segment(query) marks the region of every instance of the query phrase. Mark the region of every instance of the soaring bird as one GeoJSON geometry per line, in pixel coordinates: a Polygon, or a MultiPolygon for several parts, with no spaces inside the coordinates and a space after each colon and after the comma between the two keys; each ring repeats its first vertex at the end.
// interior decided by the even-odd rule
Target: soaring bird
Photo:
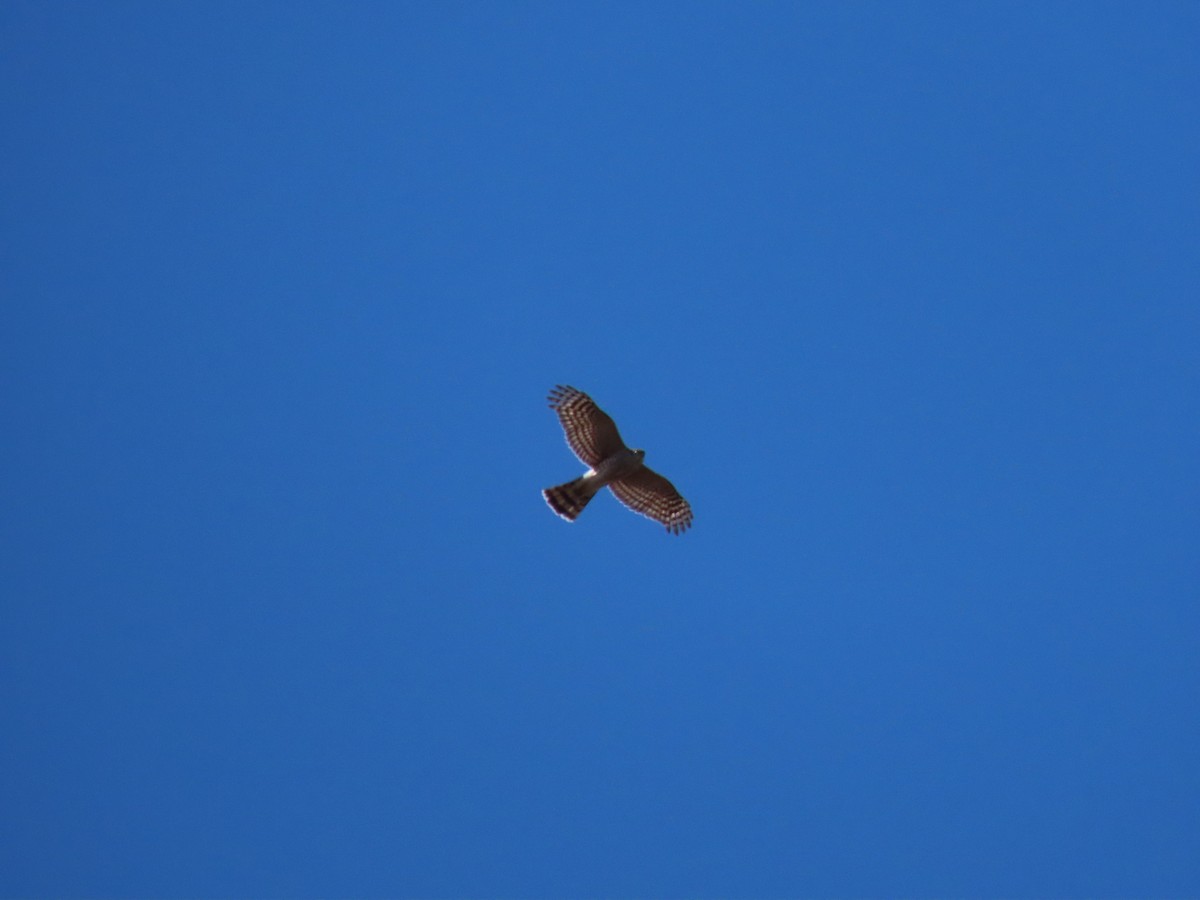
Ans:
{"type": "Polygon", "coordinates": [[[663,524],[670,533],[679,534],[689,528],[693,519],[691,507],[670,482],[644,464],[645,450],[632,450],[625,445],[612,418],[602,411],[588,395],[572,387],[559,385],[549,393],[548,402],[559,418],[568,444],[581,461],[591,468],[584,475],[572,481],[543,490],[543,496],[555,513],[573,522],[600,489],[607,486],[620,502],[632,510],[663,524]]]}

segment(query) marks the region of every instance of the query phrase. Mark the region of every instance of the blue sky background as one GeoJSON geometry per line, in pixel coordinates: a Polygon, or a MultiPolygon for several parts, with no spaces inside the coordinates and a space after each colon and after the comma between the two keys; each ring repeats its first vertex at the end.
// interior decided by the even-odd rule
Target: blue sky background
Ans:
{"type": "Polygon", "coordinates": [[[1192,3],[414,4],[6,2],[0,9],[1,307],[0,332],[0,892],[7,896],[772,897],[844,896],[1177,897],[1200,895],[1200,356],[1200,7],[1192,3]],[[580,473],[543,398],[556,381],[588,390],[695,506],[696,527],[678,539],[602,495],[573,526],[554,517],[538,490],[580,473]]]}

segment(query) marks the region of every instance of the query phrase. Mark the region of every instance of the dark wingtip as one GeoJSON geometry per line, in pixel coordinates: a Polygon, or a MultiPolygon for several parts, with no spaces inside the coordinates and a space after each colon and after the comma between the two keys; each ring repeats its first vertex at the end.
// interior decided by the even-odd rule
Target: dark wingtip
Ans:
{"type": "Polygon", "coordinates": [[[691,519],[680,522],[673,522],[666,525],[666,530],[673,535],[680,535],[687,531],[691,527],[692,523],[691,519]]]}
{"type": "Polygon", "coordinates": [[[569,393],[576,392],[576,389],[568,385],[556,384],[553,389],[549,392],[547,399],[549,408],[553,409],[557,409],[566,395],[569,393]]]}

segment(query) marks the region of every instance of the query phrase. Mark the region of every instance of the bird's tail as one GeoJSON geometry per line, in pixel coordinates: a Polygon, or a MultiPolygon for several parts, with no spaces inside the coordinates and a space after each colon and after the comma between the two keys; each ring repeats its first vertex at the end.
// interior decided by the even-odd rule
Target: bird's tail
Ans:
{"type": "Polygon", "coordinates": [[[574,521],[597,492],[600,486],[586,475],[569,482],[543,490],[543,496],[555,513],[570,521],[574,521]]]}

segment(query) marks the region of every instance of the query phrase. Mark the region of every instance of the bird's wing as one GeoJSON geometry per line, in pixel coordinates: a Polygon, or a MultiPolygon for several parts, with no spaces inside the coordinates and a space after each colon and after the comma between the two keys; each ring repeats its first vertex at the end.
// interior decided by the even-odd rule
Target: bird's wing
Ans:
{"type": "Polygon", "coordinates": [[[590,467],[595,467],[603,460],[626,448],[612,419],[597,406],[588,395],[572,387],[559,385],[552,390],[548,397],[549,406],[557,413],[568,444],[578,457],[590,467]]]}
{"type": "Polygon", "coordinates": [[[662,524],[673,534],[680,534],[691,526],[693,518],[692,508],[667,479],[644,465],[629,475],[611,482],[608,486],[618,500],[629,508],[662,524]]]}

